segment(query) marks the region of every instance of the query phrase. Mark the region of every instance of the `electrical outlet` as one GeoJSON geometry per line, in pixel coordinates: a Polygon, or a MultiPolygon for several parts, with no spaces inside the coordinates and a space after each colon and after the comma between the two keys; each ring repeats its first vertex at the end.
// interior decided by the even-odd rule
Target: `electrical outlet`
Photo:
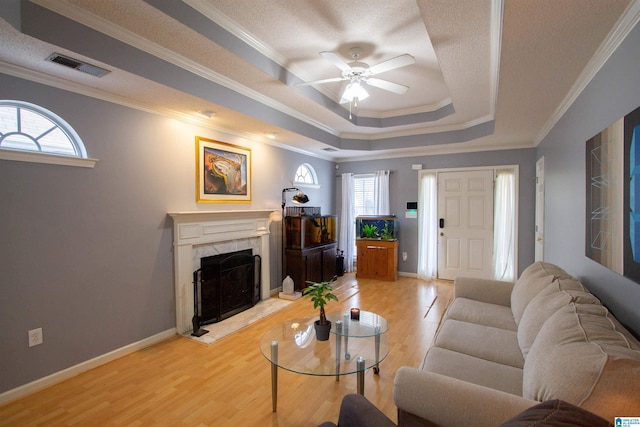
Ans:
{"type": "Polygon", "coordinates": [[[42,328],[36,328],[38,329],[28,330],[29,347],[31,347],[42,344],[43,342],[43,333],[42,328]]]}
{"type": "Polygon", "coordinates": [[[406,261],[407,259],[407,252],[402,252],[402,257],[403,261],[406,261]]]}

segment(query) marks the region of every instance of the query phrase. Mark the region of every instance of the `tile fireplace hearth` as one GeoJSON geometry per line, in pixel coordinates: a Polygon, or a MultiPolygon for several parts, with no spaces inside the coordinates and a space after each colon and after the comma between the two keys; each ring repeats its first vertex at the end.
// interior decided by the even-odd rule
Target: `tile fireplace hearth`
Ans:
{"type": "Polygon", "coordinates": [[[194,310],[193,272],[200,267],[200,258],[247,249],[252,249],[254,255],[260,255],[262,259],[260,299],[270,298],[269,218],[275,212],[271,210],[234,210],[232,211],[217,211],[177,212],[169,213],[174,223],[174,257],[176,304],[176,329],[179,334],[191,333],[194,310]]]}

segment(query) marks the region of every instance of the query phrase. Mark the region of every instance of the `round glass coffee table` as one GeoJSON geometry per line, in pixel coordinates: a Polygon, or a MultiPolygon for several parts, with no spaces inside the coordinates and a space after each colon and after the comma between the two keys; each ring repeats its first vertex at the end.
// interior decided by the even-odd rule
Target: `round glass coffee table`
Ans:
{"type": "Polygon", "coordinates": [[[271,364],[272,394],[273,412],[277,411],[277,372],[278,368],[305,375],[320,376],[335,376],[338,382],[340,375],[357,374],[357,392],[364,395],[364,374],[367,369],[373,368],[375,373],[379,372],[379,363],[385,359],[389,352],[389,343],[384,334],[389,328],[386,319],[372,312],[360,311],[360,320],[351,320],[349,311],[327,314],[327,318],[332,322],[331,335],[328,341],[317,341],[313,324],[317,317],[290,320],[274,327],[265,333],[261,339],[260,346],[261,352],[271,364]]]}

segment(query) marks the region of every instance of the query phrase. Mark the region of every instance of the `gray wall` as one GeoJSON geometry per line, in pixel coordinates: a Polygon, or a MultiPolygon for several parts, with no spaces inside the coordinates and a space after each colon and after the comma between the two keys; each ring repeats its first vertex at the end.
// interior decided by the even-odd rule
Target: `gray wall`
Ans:
{"type": "MultiPolygon", "coordinates": [[[[334,163],[117,105],[0,74],[1,98],[28,101],[50,109],[71,124],[83,139],[90,157],[100,159],[95,168],[91,169],[0,160],[0,360],[0,393],[175,327],[175,313],[172,221],[166,212],[179,211],[242,209],[273,209],[280,213],[281,190],[289,186],[296,168],[302,161],[311,164],[317,171],[322,188],[308,191],[312,206],[321,206],[325,212],[334,212],[334,163]],[[253,202],[249,205],[214,204],[200,205],[195,203],[195,135],[250,147],[253,155],[253,202]],[[44,344],[28,348],[27,330],[43,327],[44,344]]],[[[272,254],[280,254],[281,222],[271,224],[272,254]]],[[[272,257],[272,289],[280,285],[280,255],[272,257]]]]}
{"type": "Polygon", "coordinates": [[[585,144],[587,140],[607,127],[615,121],[640,106],[640,25],[634,29],[539,146],[536,156],[545,158],[545,259],[560,265],[582,280],[624,324],[640,335],[640,312],[637,307],[640,302],[640,284],[631,281],[609,270],[585,256],[585,144]]]}
{"type": "Polygon", "coordinates": [[[455,154],[386,159],[376,161],[340,163],[336,178],[337,206],[339,211],[341,204],[341,173],[371,173],[377,170],[387,169],[391,171],[390,180],[390,210],[399,218],[399,252],[398,267],[400,272],[416,273],[417,269],[418,230],[417,219],[405,219],[406,202],[418,200],[418,171],[412,169],[411,164],[422,164],[423,169],[441,169],[486,166],[519,165],[519,272],[534,261],[534,240],[535,170],[535,149],[521,149],[475,153],[455,154]],[[402,252],[407,252],[407,261],[402,261],[402,252]]]}

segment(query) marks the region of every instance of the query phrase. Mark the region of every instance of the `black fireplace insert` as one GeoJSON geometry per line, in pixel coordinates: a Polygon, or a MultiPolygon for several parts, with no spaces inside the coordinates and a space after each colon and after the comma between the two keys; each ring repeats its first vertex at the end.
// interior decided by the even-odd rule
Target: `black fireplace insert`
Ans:
{"type": "Polygon", "coordinates": [[[194,335],[198,332],[204,333],[207,331],[201,331],[199,326],[219,322],[254,306],[260,300],[261,260],[260,255],[253,255],[251,249],[201,258],[201,268],[194,272],[194,316],[193,321],[194,335]]]}

